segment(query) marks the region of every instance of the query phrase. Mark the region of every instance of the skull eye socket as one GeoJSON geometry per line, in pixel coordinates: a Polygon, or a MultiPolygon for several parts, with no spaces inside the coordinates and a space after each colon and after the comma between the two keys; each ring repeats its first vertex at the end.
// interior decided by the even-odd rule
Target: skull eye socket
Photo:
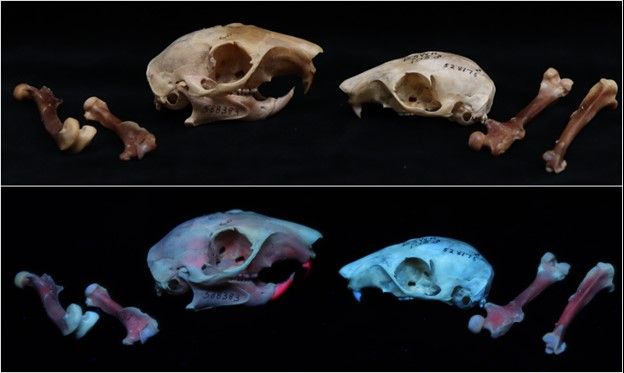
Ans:
{"type": "Polygon", "coordinates": [[[433,86],[435,81],[432,76],[431,82],[424,76],[418,73],[406,73],[397,83],[395,87],[395,91],[399,99],[406,105],[426,111],[431,112],[439,110],[442,105],[437,99],[435,89],[433,86]]]}
{"type": "Polygon", "coordinates": [[[442,289],[434,283],[432,276],[432,269],[426,262],[419,258],[410,257],[405,259],[396,267],[394,276],[398,284],[405,289],[411,291],[420,292],[426,295],[431,296],[438,294],[442,289]]]}
{"type": "Polygon", "coordinates": [[[238,266],[242,264],[251,254],[251,243],[243,234],[235,230],[227,230],[221,232],[216,235],[213,241],[214,252],[215,254],[214,263],[221,269],[238,266]]]}
{"type": "Polygon", "coordinates": [[[219,83],[227,83],[239,80],[252,68],[251,58],[247,52],[236,44],[232,43],[230,44],[224,44],[214,49],[211,55],[210,60],[214,65],[212,69],[210,78],[219,83]]]}

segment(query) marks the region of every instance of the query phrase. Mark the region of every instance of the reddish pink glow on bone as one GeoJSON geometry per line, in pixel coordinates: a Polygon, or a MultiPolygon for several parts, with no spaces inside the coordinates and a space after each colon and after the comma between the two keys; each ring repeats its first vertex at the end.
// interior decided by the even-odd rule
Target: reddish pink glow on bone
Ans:
{"type": "Polygon", "coordinates": [[[134,307],[128,307],[124,308],[110,297],[107,290],[98,284],[91,284],[85,291],[86,301],[87,305],[99,308],[106,313],[117,317],[123,324],[127,331],[127,335],[122,342],[123,344],[130,345],[140,341],[143,343],[149,338],[158,332],[158,324],[153,318],[134,307]]]}
{"type": "Polygon", "coordinates": [[[48,316],[61,331],[63,335],[67,335],[73,332],[79,326],[82,313],[79,306],[72,304],[67,311],[62,307],[57,296],[63,290],[63,286],[57,286],[51,276],[45,274],[40,277],[31,273],[23,271],[18,273],[15,277],[15,284],[19,287],[29,286],[34,288],[38,293],[48,316]]]}
{"type": "Polygon", "coordinates": [[[302,267],[304,268],[305,272],[305,276],[308,276],[311,271],[313,263],[312,264],[312,260],[306,261],[308,262],[303,263],[302,267]]]}
{"type": "Polygon", "coordinates": [[[487,315],[485,318],[480,315],[475,315],[470,319],[468,327],[473,333],[479,333],[483,327],[490,331],[492,338],[496,338],[505,334],[511,327],[515,323],[522,322],[524,315],[522,308],[529,302],[540,294],[548,287],[554,283],[560,281],[567,275],[570,266],[566,263],[558,263],[554,255],[549,252],[543,255],[536,277],[532,283],[521,293],[513,300],[503,307],[492,303],[486,303],[485,308],[487,315]]]}
{"type": "Polygon", "coordinates": [[[289,279],[284,282],[280,283],[276,286],[272,298],[271,296],[271,300],[275,300],[281,297],[293,283],[294,279],[294,274],[289,277],[289,279]]]}
{"type": "Polygon", "coordinates": [[[559,354],[565,351],[566,344],[563,340],[566,330],[574,318],[594,297],[599,292],[603,289],[608,289],[608,291],[613,291],[614,285],[613,286],[614,267],[610,264],[600,262],[588,272],[575,293],[569,299],[568,303],[565,308],[553,331],[544,335],[543,340],[546,344],[545,352],[549,354],[559,354]]]}

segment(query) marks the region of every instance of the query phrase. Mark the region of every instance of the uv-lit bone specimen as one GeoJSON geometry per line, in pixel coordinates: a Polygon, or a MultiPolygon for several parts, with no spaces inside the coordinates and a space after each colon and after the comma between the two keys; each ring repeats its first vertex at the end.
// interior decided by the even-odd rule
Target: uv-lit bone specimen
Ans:
{"type": "Polygon", "coordinates": [[[46,130],[53,138],[61,151],[68,150],[75,153],[82,151],[91,141],[98,131],[94,127],[86,125],[81,127],[79,123],[76,119],[69,117],[62,123],[57,114],[57,108],[63,101],[55,96],[51,90],[45,86],[40,89],[34,87],[23,83],[15,87],[13,93],[14,98],[21,101],[27,99],[33,100],[36,103],[46,130]]]}
{"type": "Polygon", "coordinates": [[[562,134],[556,142],[554,149],[548,151],[543,154],[543,158],[546,163],[546,171],[551,172],[560,173],[566,168],[567,164],[564,158],[568,148],[574,139],[578,134],[594,117],[599,111],[606,107],[612,109],[616,109],[618,105],[616,98],[618,87],[616,82],[612,80],[602,79],[592,87],[581,103],[578,109],[571,114],[570,119],[562,134]]]}
{"type": "Polygon", "coordinates": [[[492,267],[479,253],[475,248],[468,244],[454,239],[430,236],[410,240],[400,244],[390,246],[360,259],[345,266],[340,270],[340,274],[349,281],[348,285],[359,302],[361,298],[361,290],[370,286],[392,294],[402,300],[421,299],[442,301],[465,309],[485,302],[494,274],[492,267]]]}
{"type": "Polygon", "coordinates": [[[538,94],[523,110],[506,122],[499,122],[490,118],[484,123],[487,128],[487,135],[479,131],[473,132],[469,139],[469,145],[473,150],[478,151],[484,146],[490,148],[491,154],[495,156],[501,155],[507,151],[514,141],[524,139],[526,131],[524,127],[547,107],[568,94],[572,87],[573,81],[569,79],[561,79],[557,70],[549,67],[543,75],[538,94]]]}
{"type": "Polygon", "coordinates": [[[401,115],[414,115],[430,117],[443,117],[462,124],[470,124],[476,121],[485,121],[492,104],[495,92],[495,85],[486,73],[473,61],[465,57],[445,52],[430,51],[414,54],[385,63],[346,80],[340,84],[340,89],[349,96],[349,102],[357,116],[361,117],[362,103],[380,103],[385,108],[391,108],[401,115]]]}
{"type": "Polygon", "coordinates": [[[100,317],[94,312],[88,311],[83,314],[82,310],[80,306],[72,303],[65,309],[61,306],[58,296],[63,289],[63,287],[56,284],[50,275],[45,274],[40,277],[29,272],[21,271],[15,277],[14,282],[17,287],[22,288],[26,286],[33,287],[38,293],[48,316],[60,330],[64,336],[74,333],[77,339],[83,337],[95,324],[100,317]]]}
{"type": "Polygon", "coordinates": [[[282,295],[292,283],[296,272],[301,267],[308,270],[315,255],[311,248],[312,244],[322,237],[320,233],[307,227],[294,223],[240,210],[233,210],[223,213],[217,213],[193,219],[178,226],[150,249],[147,259],[148,265],[159,289],[174,294],[182,294],[192,289],[193,299],[186,309],[199,310],[232,305],[261,305],[282,295]]]}
{"type": "Polygon", "coordinates": [[[544,335],[543,340],[546,344],[546,353],[551,354],[559,354],[565,351],[566,344],[563,340],[566,331],[572,321],[578,312],[586,306],[594,297],[599,292],[603,289],[607,289],[610,293],[614,288],[613,280],[614,272],[614,268],[611,264],[600,262],[588,272],[575,293],[570,297],[567,305],[564,310],[553,331],[544,335]]]}
{"type": "Polygon", "coordinates": [[[492,303],[485,304],[485,309],[487,312],[487,316],[475,315],[469,320],[468,329],[474,333],[478,333],[484,328],[490,331],[492,338],[496,338],[501,336],[508,332],[514,323],[521,322],[524,318],[524,313],[522,309],[525,305],[554,283],[563,280],[569,271],[570,265],[566,263],[558,263],[555,257],[552,253],[548,252],[542,256],[536,277],[527,289],[526,289],[513,300],[503,307],[492,303]]]}
{"type": "Polygon", "coordinates": [[[112,299],[106,289],[95,283],[88,286],[85,291],[86,303],[89,306],[100,308],[103,312],[116,317],[123,323],[127,331],[127,336],[123,339],[122,343],[126,345],[131,345],[139,341],[144,343],[151,337],[158,333],[158,322],[151,317],[137,308],[133,307],[123,307],[112,299]]]}
{"type": "Polygon", "coordinates": [[[263,119],[278,112],[286,106],[294,94],[294,88],[280,98],[266,98],[257,90],[263,83],[271,81],[275,76],[290,75],[299,75],[303,81],[304,92],[307,92],[313,80],[315,68],[311,60],[322,51],[322,47],[305,40],[249,25],[234,23],[224,26],[217,26],[197,31],[181,37],[175,41],[149,63],[147,70],[147,78],[155,98],[156,109],[163,107],[176,110],[184,108],[190,103],[193,110],[192,115],[184,121],[187,126],[195,126],[206,123],[223,120],[241,119],[249,121],[263,119]]]}
{"type": "Polygon", "coordinates": [[[142,159],[145,154],[157,148],[155,136],[144,128],[140,127],[137,123],[130,121],[122,121],[110,112],[106,102],[96,97],[90,97],[85,102],[83,106],[85,111],[84,115],[86,119],[96,121],[117,134],[124,144],[124,150],[119,156],[121,160],[129,160],[134,157],[142,159]]]}

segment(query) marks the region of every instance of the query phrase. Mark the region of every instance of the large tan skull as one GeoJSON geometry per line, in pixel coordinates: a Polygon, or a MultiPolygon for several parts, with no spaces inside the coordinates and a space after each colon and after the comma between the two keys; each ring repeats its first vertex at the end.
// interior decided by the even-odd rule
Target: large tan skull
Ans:
{"type": "Polygon", "coordinates": [[[492,104],[495,92],[495,85],[486,73],[474,62],[467,58],[449,53],[432,51],[412,54],[403,58],[390,61],[344,81],[340,86],[341,90],[349,95],[349,101],[357,115],[361,117],[361,104],[370,102],[379,103],[394,110],[402,115],[415,115],[431,117],[444,117],[462,124],[470,124],[476,121],[485,121],[492,104]]]}
{"type": "Polygon", "coordinates": [[[264,98],[256,89],[263,83],[270,81],[274,76],[296,74],[302,78],[305,93],[309,88],[316,70],[311,60],[318,54],[322,52],[322,48],[305,40],[252,26],[235,23],[224,26],[217,26],[197,31],[183,36],[176,40],[150,62],[147,68],[147,79],[154,94],[157,110],[162,106],[173,110],[182,109],[190,102],[193,109],[192,115],[184,123],[191,126],[215,121],[236,119],[253,120],[263,119],[277,112],[287,105],[293,94],[294,88],[287,94],[278,98],[264,98]]]}

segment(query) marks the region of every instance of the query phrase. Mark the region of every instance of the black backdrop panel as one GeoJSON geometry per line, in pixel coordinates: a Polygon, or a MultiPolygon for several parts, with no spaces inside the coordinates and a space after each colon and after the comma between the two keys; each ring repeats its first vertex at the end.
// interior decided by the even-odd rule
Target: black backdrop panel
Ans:
{"type": "MultiPolygon", "coordinates": [[[[468,3],[441,2],[293,3],[192,2],[36,3],[3,3],[2,8],[2,183],[7,184],[571,184],[621,184],[622,110],[601,112],[574,142],[567,157],[569,168],[559,175],[546,174],[541,155],[552,146],[586,93],[601,78],[615,79],[621,86],[621,3],[577,2],[468,3]],[[259,122],[222,122],[191,129],[182,125],[190,110],[156,112],[144,72],[149,61],[178,37],[198,29],[237,21],[304,38],[322,46],[325,51],[314,60],[318,73],[309,93],[304,96],[299,85],[291,103],[276,116],[259,122]],[[463,126],[441,119],[400,116],[377,105],[365,106],[362,120],[354,115],[338,86],[343,80],[389,60],[428,50],[450,51],[474,59],[496,82],[497,91],[490,117],[507,121],[535,97],[543,71],[552,66],[575,82],[572,92],[528,125],[526,139],[513,145],[507,154],[494,159],[488,152],[475,153],[467,147],[468,136],[483,125],[463,126]],[[60,109],[61,117],[82,116],[82,102],[93,94],[103,98],[121,119],[137,121],[156,135],[159,148],[141,161],[121,162],[117,158],[122,146],[114,134],[98,125],[100,132],[88,149],[78,156],[61,154],[44,130],[32,103],[15,102],[10,95],[14,86],[20,82],[50,86],[65,102],[60,109]]],[[[287,78],[274,81],[276,93],[285,93],[293,81],[287,78]]]]}
{"type": "Polygon", "coordinates": [[[281,370],[484,371],[621,371],[622,348],[621,341],[621,192],[620,188],[584,189],[425,189],[300,189],[138,188],[24,189],[2,188],[2,370],[191,370],[212,371],[281,370]],[[191,296],[156,296],[145,258],[150,247],[178,224],[202,214],[239,208],[293,221],[318,229],[325,236],[313,247],[318,254],[309,278],[296,283],[281,299],[259,307],[233,307],[194,312],[184,310],[191,296]],[[554,285],[525,307],[525,320],[495,341],[485,333],[474,335],[466,329],[469,317],[483,310],[461,310],[439,302],[405,301],[372,290],[364,292],[362,303],[357,303],[338,272],[340,266],[386,246],[424,235],[449,236],[475,245],[496,271],[489,301],[505,305],[533,280],[541,255],[548,250],[572,265],[568,278],[554,285]],[[124,306],[136,306],[158,319],[161,331],[144,345],[123,346],[124,329],[119,322],[106,314],[82,341],[63,336],[47,318],[33,289],[17,290],[12,277],[20,270],[51,274],[66,289],[60,294],[63,304],[84,303],[83,290],[94,281],[108,288],[112,296],[124,306]],[[569,298],[589,269],[599,261],[615,264],[615,292],[601,292],[575,319],[567,334],[568,350],[559,356],[545,355],[542,335],[552,330],[569,298]]]}

